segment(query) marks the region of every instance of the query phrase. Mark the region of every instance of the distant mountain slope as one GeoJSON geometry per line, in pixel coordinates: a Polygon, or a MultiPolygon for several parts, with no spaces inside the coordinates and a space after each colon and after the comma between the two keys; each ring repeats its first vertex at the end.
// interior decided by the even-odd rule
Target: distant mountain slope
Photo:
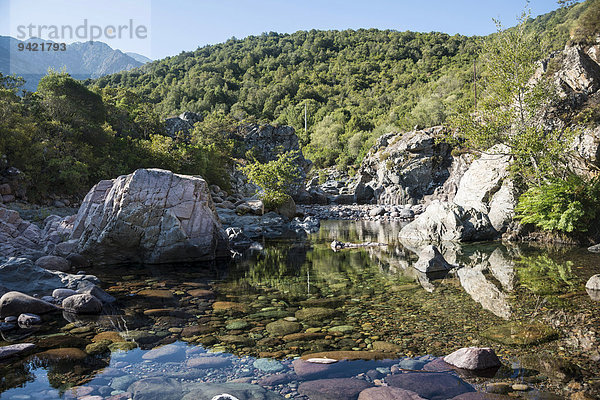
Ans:
{"type": "Polygon", "coordinates": [[[132,52],[126,52],[125,54],[129,56],[139,62],[144,63],[142,64],[147,63],[152,61],[151,59],[145,56],[132,52]]]}
{"type": "MultiPolygon", "coordinates": [[[[18,43],[47,43],[51,41],[36,39],[30,39],[26,41],[21,41],[12,37],[0,36],[0,72],[4,74],[15,74],[23,77],[26,81],[25,89],[35,91],[40,78],[45,75],[48,69],[60,70],[64,69],[77,79],[97,78],[109,74],[132,69],[143,65],[146,61],[139,61],[133,57],[124,53],[119,50],[115,50],[103,42],[79,42],[67,45],[66,51],[18,51],[18,43]]],[[[135,55],[139,57],[146,57],[135,55]]]]}

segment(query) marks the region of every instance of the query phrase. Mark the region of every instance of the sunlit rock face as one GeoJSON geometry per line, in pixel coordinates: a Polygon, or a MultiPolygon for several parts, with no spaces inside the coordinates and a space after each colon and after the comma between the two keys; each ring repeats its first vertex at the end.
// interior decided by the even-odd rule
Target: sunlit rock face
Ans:
{"type": "Polygon", "coordinates": [[[471,241],[495,239],[504,232],[514,216],[514,210],[518,197],[512,182],[508,177],[512,157],[509,154],[509,149],[501,145],[496,145],[472,163],[461,179],[455,196],[451,202],[434,202],[429,205],[423,214],[417,217],[414,221],[403,228],[399,235],[402,238],[423,241],[471,241]]]}
{"type": "Polygon", "coordinates": [[[96,265],[108,265],[132,262],[152,264],[161,263],[203,261],[212,260],[224,254],[227,247],[226,236],[216,214],[206,182],[202,178],[175,174],[169,171],[154,169],[140,169],[129,175],[121,176],[113,180],[103,181],[94,186],[85,198],[76,218],[71,238],[78,240],[77,250],[96,265]]]}
{"type": "Polygon", "coordinates": [[[362,194],[364,187],[371,188],[372,194],[368,198],[357,192],[358,202],[370,202],[373,196],[379,204],[410,204],[421,200],[443,186],[451,176],[451,166],[453,159],[450,153],[451,149],[449,145],[444,143],[436,143],[436,138],[442,134],[443,128],[439,127],[435,127],[423,130],[418,130],[401,134],[390,133],[379,138],[375,146],[363,161],[358,172],[359,182],[362,194]]]}

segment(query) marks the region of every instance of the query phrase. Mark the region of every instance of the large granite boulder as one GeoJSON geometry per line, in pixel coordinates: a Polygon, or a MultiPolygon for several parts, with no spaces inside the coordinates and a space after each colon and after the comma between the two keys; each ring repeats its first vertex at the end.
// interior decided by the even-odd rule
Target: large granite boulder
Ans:
{"type": "Polygon", "coordinates": [[[11,291],[16,291],[28,294],[51,294],[55,288],[67,288],[75,290],[80,287],[98,284],[99,280],[94,275],[69,274],[64,272],[47,270],[35,265],[31,260],[23,258],[6,258],[0,260],[0,285],[11,291]]]}
{"type": "Polygon", "coordinates": [[[203,261],[212,260],[226,254],[227,238],[216,213],[206,182],[202,178],[175,174],[169,171],[157,169],[139,169],[133,173],[108,181],[101,181],[87,194],[77,215],[70,239],[78,239],[77,252],[88,258],[96,265],[112,265],[132,262],[154,264],[158,263],[203,261]]]}
{"type": "Polygon", "coordinates": [[[432,202],[423,213],[412,222],[403,228],[400,234],[401,238],[425,241],[467,241],[490,240],[499,237],[506,229],[514,217],[514,212],[518,199],[518,195],[512,182],[509,178],[509,167],[513,159],[507,147],[502,145],[496,145],[483,154],[479,159],[473,161],[460,180],[456,194],[451,202],[432,202]]]}
{"type": "Polygon", "coordinates": [[[428,242],[451,241],[473,241],[494,239],[497,235],[496,231],[493,227],[487,215],[474,209],[470,209],[466,210],[460,206],[452,203],[442,203],[437,201],[430,204],[423,214],[419,215],[415,220],[404,227],[399,233],[399,237],[410,240],[428,242]]]}
{"type": "Polygon", "coordinates": [[[461,179],[456,195],[453,200],[454,203],[465,208],[472,208],[485,213],[489,211],[489,202],[493,195],[501,189],[504,180],[508,177],[509,172],[508,167],[512,160],[509,147],[502,145],[496,145],[481,155],[478,159],[474,160],[461,179]]]}
{"type": "Polygon", "coordinates": [[[391,133],[382,136],[364,159],[358,172],[358,184],[356,188],[356,201],[362,203],[370,202],[374,198],[381,204],[403,204],[420,201],[427,195],[433,194],[437,187],[441,187],[450,176],[450,170],[452,163],[451,148],[448,144],[436,142],[436,137],[442,134],[443,128],[435,127],[425,130],[420,130],[399,134],[391,133]]]}

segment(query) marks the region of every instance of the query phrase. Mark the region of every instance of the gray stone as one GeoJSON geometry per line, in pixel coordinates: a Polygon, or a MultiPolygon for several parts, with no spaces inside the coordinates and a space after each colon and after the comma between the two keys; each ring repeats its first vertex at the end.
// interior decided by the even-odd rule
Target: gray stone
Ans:
{"type": "Polygon", "coordinates": [[[157,263],[207,261],[227,254],[227,240],[216,213],[205,181],[197,177],[174,174],[169,171],[157,169],[140,169],[131,174],[119,177],[111,181],[100,181],[86,196],[78,212],[71,239],[79,239],[78,252],[97,265],[112,265],[133,262],[153,264],[157,263]]]}
{"type": "Polygon", "coordinates": [[[123,391],[127,390],[129,386],[137,380],[137,378],[131,375],[123,375],[121,376],[113,377],[110,384],[110,387],[115,390],[123,390],[123,391]]]}
{"type": "Polygon", "coordinates": [[[586,283],[586,290],[592,299],[596,301],[600,301],[600,274],[596,274],[589,278],[589,279],[586,283]]]}
{"type": "Polygon", "coordinates": [[[446,363],[453,365],[459,368],[471,370],[479,370],[493,368],[497,368],[501,366],[501,363],[499,359],[496,355],[493,349],[489,348],[467,347],[469,348],[462,348],[448,355],[443,358],[446,363]]]}
{"type": "MultiPolygon", "coordinates": [[[[0,205],[0,257],[11,257],[15,256],[24,257],[31,257],[43,250],[44,244],[41,229],[34,224],[27,221],[22,220],[18,211],[10,210],[0,205]]],[[[3,195],[4,202],[8,202],[7,195],[3,195]]]]}
{"type": "Polygon", "coordinates": [[[476,392],[473,387],[456,376],[447,373],[427,372],[411,372],[388,376],[384,379],[389,386],[396,387],[415,392],[420,396],[432,400],[443,400],[457,396],[469,392],[476,392]]]}
{"type": "Polygon", "coordinates": [[[359,394],[358,400],[425,400],[414,392],[394,387],[384,386],[380,387],[369,388],[364,390],[359,394]]]}
{"type": "Polygon", "coordinates": [[[564,58],[562,66],[556,74],[559,80],[565,83],[571,91],[583,93],[587,95],[597,91],[600,87],[600,65],[593,61],[588,54],[586,54],[580,46],[567,46],[563,52],[564,58]]]}
{"type": "Polygon", "coordinates": [[[65,272],[70,269],[70,265],[69,261],[62,257],[54,256],[45,256],[40,258],[35,261],[35,265],[48,270],[65,272]]]}
{"type": "Polygon", "coordinates": [[[0,299],[0,319],[9,316],[17,316],[24,313],[41,314],[57,310],[58,308],[52,304],[16,291],[12,291],[3,295],[0,299]]]}
{"type": "Polygon", "coordinates": [[[352,378],[336,378],[332,379],[324,379],[302,382],[298,388],[298,392],[312,400],[352,400],[357,399],[358,395],[364,390],[372,386],[371,384],[363,380],[352,378]]]}
{"type": "Polygon", "coordinates": [[[102,310],[102,302],[95,297],[89,294],[77,294],[65,298],[62,302],[62,306],[65,311],[78,314],[99,314],[102,310]]]}
{"type": "Polygon", "coordinates": [[[35,314],[29,313],[24,313],[19,315],[18,319],[18,323],[20,327],[25,328],[35,325],[39,325],[42,321],[41,317],[35,314]]]}
{"type": "Polygon", "coordinates": [[[501,145],[497,145],[482,154],[480,158],[475,160],[464,174],[461,180],[456,194],[453,200],[454,203],[466,209],[472,208],[483,213],[488,213],[489,209],[488,202],[501,187],[503,182],[508,176],[509,172],[508,168],[512,161],[511,151],[508,147],[501,145]]]}
{"type": "Polygon", "coordinates": [[[369,211],[369,215],[372,217],[379,216],[385,214],[386,211],[385,208],[381,207],[375,207],[369,211]]]}
{"type": "MultiPolygon", "coordinates": [[[[450,146],[445,143],[436,143],[436,138],[443,133],[443,127],[434,127],[423,130],[419,130],[403,133],[389,133],[381,136],[362,162],[358,172],[358,185],[373,188],[373,198],[369,202],[375,201],[380,204],[406,204],[423,200],[427,196],[433,195],[437,191],[439,196],[444,191],[443,187],[445,182],[450,176],[450,170],[453,159],[450,146]]],[[[361,195],[361,186],[357,186],[358,193],[357,200],[362,197],[369,198],[368,194],[361,195]]]]}
{"type": "Polygon", "coordinates": [[[53,298],[61,301],[66,298],[73,295],[77,294],[78,292],[72,289],[58,288],[59,289],[55,289],[52,293],[53,298]]]}
{"type": "Polygon", "coordinates": [[[470,209],[466,210],[456,204],[436,202],[430,204],[424,212],[418,216],[415,220],[403,227],[398,237],[415,241],[429,242],[452,241],[471,241],[490,240],[497,237],[498,233],[493,227],[487,215],[474,209],[470,209]]]}
{"type": "Polygon", "coordinates": [[[185,352],[183,348],[173,344],[169,344],[171,345],[167,345],[155,348],[145,353],[141,358],[145,360],[159,361],[178,362],[182,361],[185,357],[185,352]]]}
{"type": "Polygon", "coordinates": [[[447,262],[439,251],[438,248],[432,245],[428,245],[420,251],[418,261],[414,264],[414,268],[421,272],[428,273],[444,271],[448,271],[455,267],[447,262]]]}
{"type": "MultiPolygon", "coordinates": [[[[188,392],[181,400],[216,399],[226,394],[240,400],[285,400],[282,396],[267,390],[259,386],[246,383],[205,383],[191,384],[183,388],[188,392]]],[[[224,399],[231,400],[231,398],[224,397],[224,399]]]]}
{"type": "Polygon", "coordinates": [[[600,253],[600,244],[598,244],[588,247],[588,251],[595,253],[600,253]]]}
{"type": "Polygon", "coordinates": [[[35,345],[31,343],[21,343],[19,344],[14,344],[0,347],[0,360],[3,360],[12,356],[16,355],[33,350],[35,347],[35,345]]]}
{"type": "Polygon", "coordinates": [[[207,369],[216,369],[225,368],[231,366],[231,360],[225,357],[217,356],[203,356],[191,358],[186,361],[186,365],[188,368],[207,369]]]}
{"type": "Polygon", "coordinates": [[[253,366],[261,371],[269,373],[274,373],[279,372],[285,369],[285,366],[276,360],[264,358],[260,358],[253,361],[253,366]]]}
{"type": "Polygon", "coordinates": [[[76,289],[79,285],[84,284],[91,285],[99,282],[95,276],[78,274],[80,275],[70,274],[58,271],[51,271],[35,266],[31,260],[23,258],[14,258],[0,259],[0,284],[10,290],[17,291],[28,294],[50,293],[56,288],[65,288],[76,289]]]}
{"type": "Polygon", "coordinates": [[[99,300],[103,303],[108,304],[115,302],[117,300],[113,296],[107,293],[96,285],[86,285],[84,284],[82,288],[77,288],[77,293],[83,294],[87,294],[91,295],[99,300]]]}
{"type": "Polygon", "coordinates": [[[181,400],[184,394],[182,384],[176,380],[171,378],[153,377],[138,380],[130,385],[127,391],[131,393],[133,397],[133,400],[181,400]]]}

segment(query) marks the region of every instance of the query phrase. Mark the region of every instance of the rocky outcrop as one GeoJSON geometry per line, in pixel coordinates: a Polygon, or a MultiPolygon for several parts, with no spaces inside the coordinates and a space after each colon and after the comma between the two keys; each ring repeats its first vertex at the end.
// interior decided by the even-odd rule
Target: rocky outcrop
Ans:
{"type": "Polygon", "coordinates": [[[42,238],[42,232],[40,228],[30,222],[22,220],[18,212],[5,208],[0,205],[0,257],[26,256],[36,258],[43,254],[42,251],[44,246],[42,238]]]}
{"type": "Polygon", "coordinates": [[[279,154],[285,153],[291,151],[298,151],[300,156],[298,161],[305,171],[311,165],[310,161],[306,160],[300,151],[299,140],[293,127],[289,126],[277,126],[267,125],[249,124],[238,127],[238,134],[242,141],[245,149],[244,153],[248,151],[260,162],[268,162],[276,159],[279,154]]]}
{"type": "Polygon", "coordinates": [[[198,114],[192,112],[186,111],[176,117],[169,118],[164,121],[165,131],[167,135],[171,137],[175,137],[179,134],[187,135],[193,128],[194,124],[202,121],[202,117],[198,114]]]}
{"type": "Polygon", "coordinates": [[[175,174],[169,171],[154,169],[140,169],[129,175],[122,176],[110,181],[100,181],[86,196],[78,213],[70,239],[78,240],[77,251],[98,265],[106,265],[128,263],[161,263],[203,261],[212,260],[226,254],[226,237],[216,214],[206,183],[202,178],[175,174]]]}
{"type": "Polygon", "coordinates": [[[561,68],[555,74],[560,86],[564,90],[563,95],[574,92],[588,95],[600,89],[600,66],[581,46],[567,46],[563,51],[561,57],[561,68]]]}
{"type": "Polygon", "coordinates": [[[508,168],[512,160],[507,148],[501,145],[496,145],[472,163],[461,179],[452,202],[434,202],[428,206],[424,213],[402,229],[400,233],[401,238],[423,241],[473,241],[494,239],[498,237],[504,232],[514,216],[514,211],[518,198],[517,194],[511,181],[508,177],[508,168]]]}
{"type": "Polygon", "coordinates": [[[442,203],[436,201],[429,205],[423,214],[419,215],[415,220],[404,227],[399,234],[400,238],[426,242],[451,241],[470,241],[489,240],[494,238],[498,235],[486,214],[474,209],[470,209],[466,210],[460,206],[452,203],[442,203]]]}
{"type": "MultiPolygon", "coordinates": [[[[306,174],[313,163],[305,158],[300,149],[299,140],[293,127],[289,126],[275,126],[269,125],[247,124],[239,127],[236,135],[232,136],[235,140],[241,142],[240,150],[237,156],[240,158],[245,158],[250,154],[257,160],[264,163],[275,160],[281,154],[292,151],[298,151],[298,156],[295,161],[298,166],[300,174],[299,178],[292,190],[292,196],[297,200],[306,199],[308,195],[304,189],[304,183],[306,174]]],[[[231,186],[234,192],[249,196],[255,195],[259,188],[248,181],[244,173],[235,166],[230,174],[231,178],[231,186]]]]}
{"type": "Polygon", "coordinates": [[[436,189],[443,186],[450,176],[450,171],[453,159],[450,146],[445,143],[436,143],[436,138],[443,133],[443,127],[436,127],[425,130],[421,130],[398,134],[386,134],[379,138],[376,144],[365,158],[358,172],[358,178],[356,196],[359,202],[371,202],[370,195],[372,191],[373,199],[380,204],[414,204],[422,200],[425,196],[433,194],[436,189]]]}

